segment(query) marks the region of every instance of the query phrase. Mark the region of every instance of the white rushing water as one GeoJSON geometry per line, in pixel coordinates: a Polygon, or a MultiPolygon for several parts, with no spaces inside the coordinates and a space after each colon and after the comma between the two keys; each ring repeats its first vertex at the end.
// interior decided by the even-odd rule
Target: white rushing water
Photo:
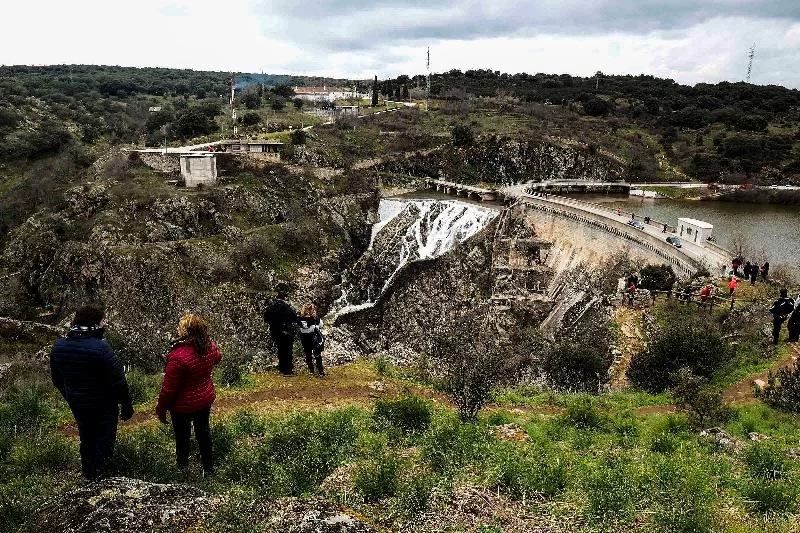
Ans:
{"type": "Polygon", "coordinates": [[[377,295],[370,294],[368,302],[348,302],[348,288],[346,282],[342,287],[342,297],[334,304],[334,308],[339,308],[338,314],[368,307],[390,286],[397,274],[404,266],[413,261],[431,259],[438,257],[465,241],[487,226],[499,214],[496,210],[458,201],[446,200],[413,200],[385,199],[380,201],[379,210],[380,220],[373,226],[370,247],[371,253],[376,254],[390,253],[396,254],[392,261],[394,269],[390,276],[386,279],[377,295]],[[408,223],[389,225],[399,217],[408,223]],[[376,249],[376,246],[393,250],[376,249]],[[376,238],[380,235],[377,246],[376,238]]]}

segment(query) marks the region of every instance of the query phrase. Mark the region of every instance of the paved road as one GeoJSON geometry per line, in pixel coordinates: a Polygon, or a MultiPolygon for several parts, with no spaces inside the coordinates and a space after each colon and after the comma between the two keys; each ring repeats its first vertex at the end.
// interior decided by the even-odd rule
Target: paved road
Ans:
{"type": "MultiPolygon", "coordinates": [[[[551,195],[544,196],[540,195],[532,195],[527,192],[527,185],[523,184],[507,187],[502,190],[505,196],[540,202],[544,201],[550,203],[580,210],[593,215],[627,225],[630,218],[627,214],[618,215],[615,210],[599,205],[571,198],[551,195]]],[[[712,273],[719,272],[722,265],[727,265],[730,259],[727,255],[713,249],[702,247],[690,242],[684,242],[682,248],[674,248],[674,253],[676,257],[684,256],[695,262],[706,264],[712,273]]],[[[630,227],[631,233],[642,232],[660,241],[665,241],[667,236],[675,233],[664,233],[659,229],[650,225],[645,225],[643,231],[630,227]]]]}

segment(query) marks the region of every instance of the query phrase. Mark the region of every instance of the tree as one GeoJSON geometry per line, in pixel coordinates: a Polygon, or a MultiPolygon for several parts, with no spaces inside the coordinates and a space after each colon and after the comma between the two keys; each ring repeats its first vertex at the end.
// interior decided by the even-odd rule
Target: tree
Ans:
{"type": "Polygon", "coordinates": [[[474,134],[471,128],[466,125],[457,125],[452,128],[451,133],[453,144],[455,146],[469,146],[473,144],[474,140],[474,134]]]}
{"type": "Polygon", "coordinates": [[[583,104],[584,110],[588,115],[593,116],[604,116],[608,114],[610,109],[608,103],[604,100],[600,98],[593,97],[587,101],[583,104]]]}
{"type": "Polygon", "coordinates": [[[302,129],[295,129],[290,134],[290,140],[293,145],[301,145],[305,144],[308,136],[307,132],[302,129]]]}
{"type": "Polygon", "coordinates": [[[304,100],[301,98],[294,98],[293,103],[293,105],[298,111],[301,110],[304,104],[304,100]]]}
{"type": "Polygon", "coordinates": [[[242,120],[242,124],[245,126],[253,126],[257,124],[262,120],[258,113],[252,112],[248,112],[243,115],[242,120]]]}
{"type": "Polygon", "coordinates": [[[272,99],[270,106],[273,110],[278,111],[283,110],[286,104],[286,100],[280,97],[276,97],[272,99]]]}
{"type": "Polygon", "coordinates": [[[378,104],[378,87],[377,74],[374,78],[374,80],[372,88],[372,101],[371,103],[372,107],[376,107],[378,104]]]}
{"type": "Polygon", "coordinates": [[[402,87],[402,99],[405,100],[409,100],[409,91],[408,86],[404,84],[402,87]]]}
{"type": "Polygon", "coordinates": [[[243,94],[240,98],[241,103],[248,109],[257,109],[261,104],[261,99],[257,93],[253,91],[248,91],[243,94]]]}
{"type": "Polygon", "coordinates": [[[670,291],[675,283],[677,279],[676,275],[671,265],[661,264],[663,265],[648,265],[641,269],[641,282],[640,287],[644,289],[662,291],[670,291]]]}
{"type": "Polygon", "coordinates": [[[295,92],[293,88],[287,85],[279,84],[272,88],[271,92],[276,95],[280,96],[286,99],[289,99],[295,96],[295,92]]]}

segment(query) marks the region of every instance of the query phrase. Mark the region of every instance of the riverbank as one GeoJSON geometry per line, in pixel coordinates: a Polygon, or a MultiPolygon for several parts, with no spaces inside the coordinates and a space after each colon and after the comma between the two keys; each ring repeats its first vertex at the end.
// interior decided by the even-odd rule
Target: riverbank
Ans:
{"type": "Polygon", "coordinates": [[[656,192],[674,200],[716,201],[742,203],[786,205],[800,205],[800,190],[793,190],[764,188],[721,190],[714,190],[703,187],[692,187],[688,188],[669,186],[645,186],[643,190],[656,192]]]}

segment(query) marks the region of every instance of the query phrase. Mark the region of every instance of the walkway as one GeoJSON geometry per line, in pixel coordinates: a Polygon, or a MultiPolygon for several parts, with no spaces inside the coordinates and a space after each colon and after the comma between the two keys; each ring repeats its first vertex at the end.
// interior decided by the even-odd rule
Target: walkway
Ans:
{"type": "Polygon", "coordinates": [[[661,229],[648,224],[642,229],[635,229],[627,224],[631,219],[628,213],[617,214],[616,210],[608,207],[579,200],[572,198],[528,193],[526,184],[505,187],[502,191],[507,198],[518,198],[530,205],[558,215],[566,216],[594,226],[637,243],[667,260],[679,269],[683,274],[691,274],[701,265],[705,266],[712,272],[720,272],[722,265],[728,265],[730,256],[717,247],[702,247],[694,243],[684,242],[680,249],[666,243],[667,234],[661,229]]]}

